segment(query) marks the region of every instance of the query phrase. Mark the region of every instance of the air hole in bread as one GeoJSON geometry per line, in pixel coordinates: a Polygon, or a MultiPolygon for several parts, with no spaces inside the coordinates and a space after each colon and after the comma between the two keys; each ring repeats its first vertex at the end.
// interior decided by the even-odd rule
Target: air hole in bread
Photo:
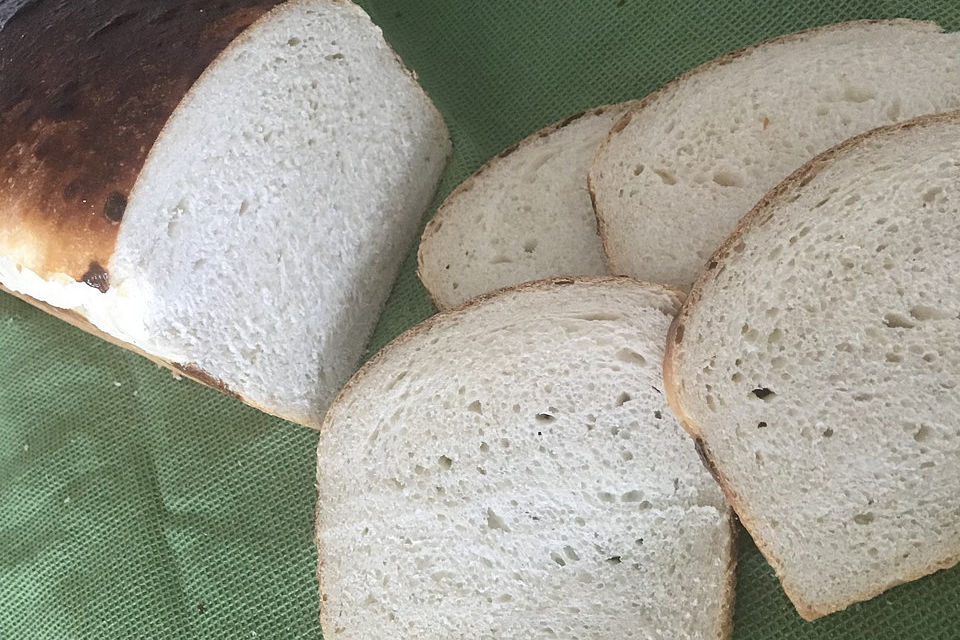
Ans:
{"type": "Polygon", "coordinates": [[[741,187],[743,184],[743,178],[732,170],[721,170],[714,173],[712,178],[713,182],[722,187],[741,187]]]}
{"type": "Polygon", "coordinates": [[[616,358],[620,361],[641,366],[647,366],[647,360],[640,354],[628,348],[624,348],[617,351],[616,358]]]}
{"type": "Polygon", "coordinates": [[[471,402],[467,407],[468,411],[482,415],[483,415],[482,403],[478,400],[471,402]]]}
{"type": "Polygon", "coordinates": [[[488,508],[487,513],[487,527],[494,530],[501,530],[506,533],[510,533],[510,529],[505,522],[504,519],[494,512],[492,508],[488,508]]]}
{"type": "Polygon", "coordinates": [[[756,388],[751,391],[752,394],[759,399],[766,401],[771,400],[776,394],[774,391],[766,387],[759,387],[761,388],[756,388]]]}
{"type": "Polygon", "coordinates": [[[677,184],[677,179],[675,174],[671,171],[664,169],[655,169],[654,171],[661,179],[663,183],[669,185],[673,185],[677,184]]]}
{"type": "Polygon", "coordinates": [[[875,518],[873,514],[868,512],[855,515],[853,519],[856,524],[865,525],[871,524],[875,518]]]}
{"type": "Polygon", "coordinates": [[[927,190],[923,195],[923,201],[926,203],[930,203],[934,202],[937,196],[944,191],[942,187],[935,187],[927,190]]]}
{"type": "Polygon", "coordinates": [[[616,402],[616,406],[622,406],[631,400],[630,394],[626,392],[622,392],[618,397],[616,402]]]}
{"type": "Polygon", "coordinates": [[[905,316],[897,313],[886,313],[883,318],[884,325],[890,328],[899,328],[910,329],[916,327],[915,323],[905,316]]]}
{"type": "Polygon", "coordinates": [[[533,253],[536,249],[538,245],[538,241],[534,239],[530,239],[524,243],[523,248],[524,252],[529,253],[533,253]]]}
{"type": "Polygon", "coordinates": [[[605,321],[614,322],[622,320],[624,318],[620,314],[602,313],[586,313],[584,314],[580,314],[573,316],[574,319],[588,321],[605,321]]]}
{"type": "Polygon", "coordinates": [[[862,103],[870,100],[876,97],[876,93],[871,90],[866,88],[855,87],[851,85],[846,86],[842,95],[843,100],[854,103],[862,103]]]}
{"type": "Polygon", "coordinates": [[[910,309],[909,313],[911,317],[919,321],[938,320],[958,318],[958,314],[952,311],[924,305],[916,305],[910,309]]]}

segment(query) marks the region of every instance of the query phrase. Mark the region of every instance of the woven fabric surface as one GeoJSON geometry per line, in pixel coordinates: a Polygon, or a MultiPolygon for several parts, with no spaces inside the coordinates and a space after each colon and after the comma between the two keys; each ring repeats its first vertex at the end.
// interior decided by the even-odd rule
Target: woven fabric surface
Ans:
{"type": "MultiPolygon", "coordinates": [[[[316,434],[257,412],[66,325],[5,294],[0,294],[0,639],[255,638],[320,638],[312,531],[316,434]]],[[[456,150],[437,199],[493,155],[541,127],[587,107],[641,97],[683,71],[727,51],[780,34],[842,20],[899,17],[936,20],[948,30],[960,29],[960,5],[952,0],[801,0],[788,3],[724,0],[368,0],[362,3],[421,81],[448,121],[456,150]]],[[[740,536],[735,639],[960,638],[960,569],[946,570],[814,623],[803,622],[790,606],[772,572],[746,534],[740,536]]],[[[412,250],[370,345],[370,352],[435,311],[417,278],[412,250]]]]}

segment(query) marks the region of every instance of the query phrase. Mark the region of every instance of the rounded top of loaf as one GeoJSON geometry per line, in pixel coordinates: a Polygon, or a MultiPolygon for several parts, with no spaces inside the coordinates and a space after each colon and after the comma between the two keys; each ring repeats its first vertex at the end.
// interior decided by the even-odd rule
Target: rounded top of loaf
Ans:
{"type": "Polygon", "coordinates": [[[129,194],[151,148],[170,115],[199,76],[232,40],[275,5],[279,0],[110,0],[37,0],[25,2],[4,0],[0,6],[0,184],[0,252],[12,257],[18,265],[47,278],[60,273],[105,291],[110,282],[106,271],[129,194]]]}

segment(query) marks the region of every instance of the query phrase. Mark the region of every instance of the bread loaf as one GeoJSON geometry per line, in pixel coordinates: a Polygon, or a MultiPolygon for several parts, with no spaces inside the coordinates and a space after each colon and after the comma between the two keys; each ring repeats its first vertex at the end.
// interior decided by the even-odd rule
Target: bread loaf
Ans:
{"type": "Polygon", "coordinates": [[[44,0],[23,5],[0,30],[0,185],[0,285],[13,292],[265,410],[308,425],[317,425],[332,396],[353,371],[450,152],[447,131],[438,112],[362,10],[346,0],[204,2],[84,1],[67,3],[44,0]]]}

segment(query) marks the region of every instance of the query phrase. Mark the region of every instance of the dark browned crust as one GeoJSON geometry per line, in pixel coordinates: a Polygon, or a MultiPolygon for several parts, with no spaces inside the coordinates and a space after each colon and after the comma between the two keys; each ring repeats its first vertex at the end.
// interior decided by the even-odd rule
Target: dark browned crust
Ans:
{"type": "Polygon", "coordinates": [[[819,609],[803,600],[783,573],[783,564],[767,544],[755,524],[754,516],[737,494],[712,455],[700,429],[685,410],[677,368],[679,356],[678,351],[684,336],[686,323],[703,294],[703,290],[725,267],[725,261],[750,230],[764,225],[775,216],[776,209],[793,198],[823,170],[864,143],[892,137],[915,128],[950,123],[960,125],[960,111],[930,115],[872,130],[849,139],[817,156],[799,168],[765,196],[739,223],[731,234],[714,253],[704,271],[699,276],[671,324],[666,343],[663,368],[663,377],[668,403],[684,428],[698,442],[698,450],[746,530],[750,533],[758,548],[775,571],[785,592],[802,618],[809,621],[841,610],[852,604],[870,599],[897,585],[926,576],[934,571],[960,564],[960,553],[938,562],[928,570],[903,580],[892,581],[871,592],[858,595],[857,599],[828,608],[819,609]]]}
{"type": "Polygon", "coordinates": [[[629,110],[633,103],[629,101],[622,103],[595,107],[572,115],[532,134],[504,150],[478,169],[451,192],[440,205],[432,218],[427,224],[421,237],[417,255],[417,274],[438,310],[445,311],[453,308],[442,304],[434,293],[433,280],[426,272],[424,260],[424,246],[433,235],[439,231],[443,224],[451,203],[462,194],[472,190],[477,179],[502,159],[535,142],[549,137],[573,122],[590,115],[601,115],[612,109],[629,110]]]}
{"type": "Polygon", "coordinates": [[[92,263],[108,266],[128,196],[151,148],[170,115],[201,73],[240,33],[281,0],[36,0],[25,4],[0,30],[0,180],[5,186],[0,195],[0,251],[14,257],[24,267],[44,277],[60,272],[80,281],[92,263]]]}
{"type": "MultiPolygon", "coordinates": [[[[622,132],[634,116],[655,102],[676,91],[677,87],[689,79],[730,63],[737,59],[774,45],[806,40],[812,35],[826,32],[846,30],[851,27],[875,24],[881,24],[926,27],[932,32],[944,32],[936,22],[905,19],[878,20],[860,20],[826,25],[787,34],[763,41],[738,49],[706,62],[678,76],[636,103],[613,128],[607,138],[599,146],[588,174],[588,188],[593,197],[594,191],[594,175],[598,160],[603,154],[613,138],[622,132]]],[[[594,196],[594,212],[598,219],[597,226],[608,265],[612,273],[623,274],[625,270],[617,262],[610,250],[607,227],[603,219],[603,215],[594,196]]]]}

